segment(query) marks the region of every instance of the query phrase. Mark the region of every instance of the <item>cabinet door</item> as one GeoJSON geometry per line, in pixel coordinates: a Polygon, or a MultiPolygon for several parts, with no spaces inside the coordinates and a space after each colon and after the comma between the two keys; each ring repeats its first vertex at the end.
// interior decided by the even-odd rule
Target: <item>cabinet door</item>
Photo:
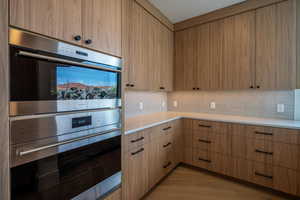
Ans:
{"type": "Polygon", "coordinates": [[[173,32],[168,29],[168,28],[161,24],[160,23],[161,37],[161,44],[159,44],[161,47],[161,53],[162,57],[160,60],[161,64],[157,66],[160,66],[160,69],[158,70],[160,77],[160,85],[159,89],[162,91],[172,91],[173,89],[173,57],[174,47],[173,49],[174,39],[173,32]]]}
{"type": "Polygon", "coordinates": [[[227,18],[224,21],[224,64],[222,81],[224,89],[246,89],[253,85],[254,73],[255,65],[255,12],[248,12],[246,13],[227,18]]]}
{"type": "Polygon", "coordinates": [[[172,123],[174,128],[173,143],[174,141],[174,153],[173,151],[174,157],[174,164],[175,166],[179,164],[179,163],[183,161],[183,153],[184,149],[183,133],[182,120],[177,120],[172,123]]]}
{"type": "Polygon", "coordinates": [[[133,86],[129,89],[140,90],[148,90],[150,87],[149,80],[150,82],[149,71],[149,64],[153,56],[153,39],[149,37],[150,33],[149,32],[153,31],[152,26],[152,22],[151,20],[152,16],[140,6],[134,2],[132,5],[132,21],[130,24],[130,47],[129,45],[130,57],[129,81],[133,86]]]}
{"type": "Polygon", "coordinates": [[[175,46],[175,80],[174,82],[175,86],[175,90],[193,90],[196,86],[197,85],[196,78],[197,56],[197,33],[196,29],[193,28],[178,32],[175,33],[176,48],[175,46]]]}
{"type": "Polygon", "coordinates": [[[295,89],[296,85],[296,47],[295,14],[293,1],[285,1],[285,2],[259,9],[256,12],[256,85],[263,89],[295,89]]]}
{"type": "Polygon", "coordinates": [[[122,186],[123,191],[124,189],[124,194],[125,200],[138,200],[142,198],[148,191],[149,188],[148,183],[148,168],[149,162],[148,164],[149,154],[149,147],[148,145],[144,145],[144,146],[134,149],[125,154],[124,165],[124,182],[122,186]]]}
{"type": "Polygon", "coordinates": [[[208,24],[207,24],[199,26],[196,30],[197,32],[196,38],[197,36],[197,53],[196,58],[197,64],[195,73],[196,75],[195,80],[196,78],[196,84],[195,86],[197,90],[202,89],[206,90],[211,88],[210,87],[210,78],[211,80],[210,73],[210,59],[209,55],[210,51],[209,52],[210,46],[210,39],[209,41],[210,35],[209,37],[210,31],[210,25],[208,24]]]}
{"type": "Polygon", "coordinates": [[[87,47],[107,53],[117,56],[121,56],[121,23],[122,19],[121,14],[121,8],[122,4],[121,0],[84,0],[83,3],[83,27],[84,43],[87,47]]]}
{"type": "Polygon", "coordinates": [[[74,37],[78,35],[82,37],[81,8],[81,0],[39,0],[10,0],[10,25],[17,27],[37,33],[63,40],[77,44],[81,44],[81,41],[75,41],[74,37]]]}

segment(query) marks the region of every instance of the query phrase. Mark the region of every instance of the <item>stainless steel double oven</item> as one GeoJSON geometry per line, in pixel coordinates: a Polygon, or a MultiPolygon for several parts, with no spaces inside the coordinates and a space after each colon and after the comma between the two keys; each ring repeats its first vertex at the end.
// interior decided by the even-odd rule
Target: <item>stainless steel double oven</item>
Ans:
{"type": "Polygon", "coordinates": [[[11,28],[10,33],[10,119],[11,177],[11,194],[12,200],[61,200],[100,199],[109,192],[119,187],[121,183],[121,134],[122,122],[121,114],[122,110],[121,101],[121,59],[116,57],[104,54],[26,32],[11,28]]]}

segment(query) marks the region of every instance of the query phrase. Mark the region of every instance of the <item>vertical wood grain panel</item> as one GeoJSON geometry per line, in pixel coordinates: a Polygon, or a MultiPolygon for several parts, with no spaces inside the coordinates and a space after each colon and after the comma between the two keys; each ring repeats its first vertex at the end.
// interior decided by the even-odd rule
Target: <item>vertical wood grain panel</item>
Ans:
{"type": "Polygon", "coordinates": [[[256,84],[260,86],[263,89],[267,89],[274,88],[276,84],[276,47],[277,49],[276,40],[276,5],[263,8],[256,11],[256,84]]]}
{"type": "Polygon", "coordinates": [[[0,90],[1,92],[0,99],[0,156],[1,160],[0,165],[0,199],[5,200],[10,200],[10,189],[9,166],[9,139],[8,104],[8,29],[8,0],[2,0],[0,3],[0,39],[1,37],[0,44],[1,49],[0,56],[0,90]]]}
{"type": "Polygon", "coordinates": [[[296,89],[296,14],[296,8],[295,1],[289,0],[278,4],[257,10],[256,23],[257,21],[256,30],[256,71],[256,81],[258,86],[263,89],[272,89],[281,90],[296,89]]]}
{"type": "Polygon", "coordinates": [[[277,71],[276,76],[277,82],[276,89],[296,89],[296,10],[296,6],[294,0],[289,0],[284,2],[277,5],[277,15],[276,19],[278,24],[277,25],[277,31],[276,29],[277,37],[277,50],[278,52],[276,56],[277,65],[277,71]]]}
{"type": "Polygon", "coordinates": [[[77,35],[82,35],[81,18],[81,0],[66,0],[62,1],[58,0],[46,0],[42,1],[38,0],[10,0],[10,24],[14,26],[45,35],[77,44],[81,44],[81,42],[74,41],[73,37],[77,35]]]}
{"type": "Polygon", "coordinates": [[[209,37],[210,45],[209,53],[210,65],[209,69],[210,83],[210,89],[214,90],[218,89],[222,89],[221,79],[221,75],[223,63],[223,49],[224,49],[223,45],[223,41],[224,37],[223,36],[224,20],[220,20],[209,24],[211,25],[210,26],[210,39],[209,37]]]}
{"type": "Polygon", "coordinates": [[[196,84],[194,87],[200,88],[204,90],[210,89],[210,80],[211,76],[210,69],[210,61],[209,57],[210,49],[209,36],[210,32],[209,29],[210,25],[208,24],[207,24],[199,26],[196,30],[197,32],[196,38],[197,36],[197,48],[196,61],[197,63],[196,68],[194,72],[195,76],[196,84]]]}
{"type": "Polygon", "coordinates": [[[122,3],[121,0],[90,0],[86,1],[83,1],[83,30],[84,40],[92,39],[92,44],[86,45],[86,47],[92,48],[107,53],[117,56],[121,56],[121,25],[122,21],[121,10],[122,3]]]}
{"type": "Polygon", "coordinates": [[[224,88],[227,89],[248,89],[253,83],[253,72],[255,61],[255,13],[251,11],[243,14],[227,18],[224,22],[225,26],[224,35],[224,65],[225,67],[223,80],[224,88]]]}
{"type": "Polygon", "coordinates": [[[175,48],[174,61],[175,59],[174,68],[174,78],[173,82],[174,86],[174,89],[178,91],[184,90],[184,75],[183,77],[184,70],[184,66],[183,68],[184,63],[183,59],[184,47],[185,44],[184,43],[185,31],[181,31],[179,32],[175,32],[175,36],[174,34],[175,39],[175,43],[174,44],[175,48]]]}

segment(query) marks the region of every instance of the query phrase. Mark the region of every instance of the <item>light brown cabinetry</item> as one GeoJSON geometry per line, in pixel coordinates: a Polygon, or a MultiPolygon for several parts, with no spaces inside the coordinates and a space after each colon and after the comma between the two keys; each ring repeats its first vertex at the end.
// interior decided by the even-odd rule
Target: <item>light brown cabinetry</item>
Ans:
{"type": "Polygon", "coordinates": [[[149,178],[148,174],[149,164],[149,155],[150,151],[148,143],[144,145],[131,150],[124,155],[124,161],[125,161],[123,170],[124,174],[124,179],[123,177],[124,182],[122,187],[124,194],[125,200],[137,200],[141,199],[148,190],[149,188],[149,178]]]}
{"type": "Polygon", "coordinates": [[[260,185],[268,187],[297,196],[298,188],[300,185],[299,177],[300,165],[300,147],[299,142],[300,132],[296,130],[269,127],[253,126],[197,120],[192,120],[184,119],[184,133],[191,133],[184,136],[185,140],[185,156],[184,163],[192,165],[211,171],[251,182],[260,185]],[[188,129],[193,131],[187,131],[188,129]]]}
{"type": "Polygon", "coordinates": [[[172,91],[173,87],[173,36],[173,32],[167,28],[167,27],[154,17],[138,3],[132,0],[127,0],[129,5],[126,12],[129,13],[126,17],[132,20],[127,20],[128,32],[127,42],[126,49],[127,55],[126,70],[125,74],[126,80],[125,84],[126,88],[136,90],[166,91],[172,91]]]}
{"type": "Polygon", "coordinates": [[[10,0],[10,25],[27,30],[69,42],[114,55],[121,56],[121,0],[91,0],[87,1],[79,0],[47,0],[43,1],[35,0],[10,0]]]}
{"type": "Polygon", "coordinates": [[[254,78],[255,46],[255,14],[253,11],[224,19],[224,41],[223,62],[222,81],[223,89],[247,89],[253,84],[254,78]]]}
{"type": "Polygon", "coordinates": [[[183,30],[175,32],[175,90],[217,90],[258,89],[267,89],[271,90],[292,89],[296,89],[297,76],[296,55],[297,51],[296,40],[296,5],[298,2],[292,0],[285,1],[254,10],[246,12],[203,24],[183,30]]]}
{"type": "Polygon", "coordinates": [[[121,200],[121,188],[115,191],[111,194],[104,198],[104,200],[121,200]]]}
{"type": "Polygon", "coordinates": [[[181,126],[181,120],[177,120],[167,123],[132,134],[124,136],[125,151],[124,160],[124,181],[122,186],[124,198],[126,200],[133,200],[142,198],[145,194],[182,161],[183,153],[181,148],[183,148],[181,126]]]}
{"type": "Polygon", "coordinates": [[[295,26],[296,12],[294,11],[295,7],[295,2],[291,0],[256,10],[256,52],[256,86],[257,86],[263,89],[296,89],[296,32],[295,26]]]}

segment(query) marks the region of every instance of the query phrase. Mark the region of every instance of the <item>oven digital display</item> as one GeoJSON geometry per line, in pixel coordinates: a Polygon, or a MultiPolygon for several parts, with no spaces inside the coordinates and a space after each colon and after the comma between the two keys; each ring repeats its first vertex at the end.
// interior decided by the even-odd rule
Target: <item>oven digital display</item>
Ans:
{"type": "Polygon", "coordinates": [[[92,125],[92,116],[86,116],[88,117],[84,117],[74,118],[72,120],[72,128],[76,128],[86,126],[92,125]]]}

